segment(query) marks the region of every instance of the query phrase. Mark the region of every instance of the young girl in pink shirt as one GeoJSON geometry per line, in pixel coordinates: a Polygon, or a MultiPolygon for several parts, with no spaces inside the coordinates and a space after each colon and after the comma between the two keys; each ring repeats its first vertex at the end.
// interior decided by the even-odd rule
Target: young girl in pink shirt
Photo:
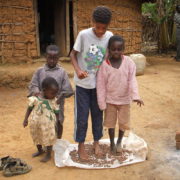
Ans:
{"type": "Polygon", "coordinates": [[[143,101],[140,98],[138,92],[138,87],[136,79],[136,67],[134,62],[128,56],[124,56],[123,53],[125,46],[124,40],[122,37],[115,35],[110,38],[108,46],[109,50],[109,59],[105,60],[102,64],[99,70],[97,77],[97,90],[98,104],[100,109],[105,111],[104,126],[108,128],[109,135],[110,139],[111,152],[121,152],[121,143],[125,130],[130,130],[129,120],[130,122],[130,105],[132,101],[136,102],[139,106],[144,105],[143,101]],[[119,130],[119,134],[116,146],[114,142],[115,132],[115,126],[118,119],[119,130]]]}

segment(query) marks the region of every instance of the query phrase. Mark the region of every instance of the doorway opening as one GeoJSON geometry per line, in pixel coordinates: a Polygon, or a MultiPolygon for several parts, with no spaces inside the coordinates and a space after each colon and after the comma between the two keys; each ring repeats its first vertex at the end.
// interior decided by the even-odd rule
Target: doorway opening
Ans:
{"type": "Polygon", "coordinates": [[[37,0],[37,10],[38,14],[37,18],[38,23],[39,37],[40,51],[41,55],[45,53],[46,49],[47,46],[51,44],[56,44],[60,49],[60,56],[68,56],[70,52],[70,51],[73,47],[74,42],[73,23],[73,4],[72,0],[50,0],[52,1],[46,0],[37,0]]]}
{"type": "Polygon", "coordinates": [[[54,5],[53,1],[43,0],[38,0],[38,16],[39,28],[39,32],[40,50],[41,54],[44,54],[47,46],[55,43],[54,30],[54,14],[53,9],[54,11],[54,5]]]}

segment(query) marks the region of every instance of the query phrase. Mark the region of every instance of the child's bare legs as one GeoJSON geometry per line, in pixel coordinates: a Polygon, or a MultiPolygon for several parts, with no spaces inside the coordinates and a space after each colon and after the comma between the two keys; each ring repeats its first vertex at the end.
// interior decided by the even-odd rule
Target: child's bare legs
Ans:
{"type": "Polygon", "coordinates": [[[88,155],[85,150],[85,147],[84,142],[80,142],[78,146],[78,154],[80,159],[83,160],[88,160],[88,155]]]}
{"type": "Polygon", "coordinates": [[[111,152],[115,153],[116,151],[116,147],[114,142],[115,134],[115,128],[109,128],[108,130],[110,141],[110,146],[111,152]]]}
{"type": "Polygon", "coordinates": [[[124,135],[124,131],[120,130],[119,129],[119,133],[117,143],[117,152],[121,152],[122,148],[121,145],[122,139],[124,135]]]}
{"type": "Polygon", "coordinates": [[[37,152],[32,154],[32,157],[36,157],[44,153],[44,152],[41,145],[38,145],[36,146],[38,151],[37,152]]]}
{"type": "Polygon", "coordinates": [[[47,146],[46,149],[47,147],[47,151],[45,156],[42,160],[41,158],[41,162],[46,162],[50,160],[51,158],[52,146],[47,146]]]}
{"type": "Polygon", "coordinates": [[[63,125],[58,121],[57,124],[57,138],[60,139],[62,138],[63,129],[63,125]]]}

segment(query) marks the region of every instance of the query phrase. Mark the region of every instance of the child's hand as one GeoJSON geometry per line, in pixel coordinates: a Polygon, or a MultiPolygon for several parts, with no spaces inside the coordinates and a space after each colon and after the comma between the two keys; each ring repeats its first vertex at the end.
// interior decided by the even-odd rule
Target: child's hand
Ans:
{"type": "Polygon", "coordinates": [[[79,70],[77,71],[77,75],[79,79],[83,79],[87,77],[88,75],[89,74],[85,71],[79,70]]]}
{"type": "Polygon", "coordinates": [[[28,127],[28,120],[26,118],[23,123],[23,124],[24,129],[27,125],[28,127]]]}
{"type": "Polygon", "coordinates": [[[144,103],[141,99],[137,100],[139,99],[135,100],[132,100],[137,103],[137,106],[138,104],[141,108],[141,105],[144,105],[144,103]]]}

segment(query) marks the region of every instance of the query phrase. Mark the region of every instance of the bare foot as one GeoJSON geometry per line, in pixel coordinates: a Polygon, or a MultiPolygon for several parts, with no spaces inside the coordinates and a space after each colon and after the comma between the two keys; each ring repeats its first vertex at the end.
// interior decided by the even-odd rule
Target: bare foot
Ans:
{"type": "Polygon", "coordinates": [[[116,154],[116,148],[115,144],[111,144],[110,147],[111,152],[112,154],[116,154]]]}
{"type": "Polygon", "coordinates": [[[40,162],[46,162],[50,160],[51,159],[51,155],[50,154],[46,154],[45,157],[40,160],[40,162]]]}
{"type": "Polygon", "coordinates": [[[98,157],[102,157],[103,155],[103,153],[99,145],[99,142],[97,141],[95,141],[93,145],[94,147],[94,151],[96,156],[98,157]]]}
{"type": "Polygon", "coordinates": [[[84,161],[87,161],[88,159],[88,154],[86,153],[84,143],[79,143],[78,150],[78,154],[80,159],[84,161]]]}
{"type": "Polygon", "coordinates": [[[36,157],[39,156],[45,152],[43,151],[39,151],[37,152],[32,154],[32,157],[36,157]]]}
{"type": "Polygon", "coordinates": [[[116,152],[118,153],[122,152],[122,148],[121,143],[117,143],[116,148],[116,152]]]}

